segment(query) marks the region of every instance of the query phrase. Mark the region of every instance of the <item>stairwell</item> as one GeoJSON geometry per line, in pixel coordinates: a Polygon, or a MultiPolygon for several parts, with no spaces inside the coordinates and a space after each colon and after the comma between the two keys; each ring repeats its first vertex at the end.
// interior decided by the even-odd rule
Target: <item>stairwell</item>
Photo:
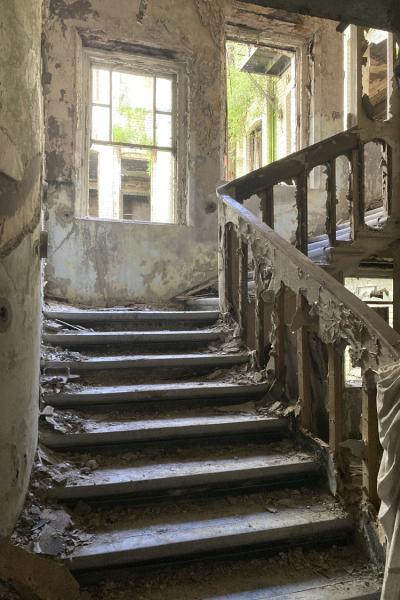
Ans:
{"type": "MultiPolygon", "coordinates": [[[[282,397],[271,392],[271,385],[251,366],[251,354],[234,339],[232,328],[221,320],[218,310],[87,310],[52,306],[45,313],[43,368],[43,402],[40,431],[41,448],[28,504],[17,530],[20,541],[63,562],[95,598],[254,600],[278,598],[306,600],[379,598],[379,583],[374,568],[356,545],[354,523],[339,502],[329,493],[322,458],[315,449],[301,445],[282,397]]],[[[190,300],[197,309],[217,303],[215,299],[190,300]]]]}

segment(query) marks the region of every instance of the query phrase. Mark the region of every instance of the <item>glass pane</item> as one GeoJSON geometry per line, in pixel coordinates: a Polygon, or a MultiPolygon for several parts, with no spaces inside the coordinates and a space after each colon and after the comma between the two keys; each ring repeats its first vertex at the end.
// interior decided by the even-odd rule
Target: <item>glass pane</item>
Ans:
{"type": "Polygon", "coordinates": [[[110,127],[110,110],[108,107],[92,106],[92,139],[102,141],[109,141],[110,127]]]}
{"type": "Polygon", "coordinates": [[[151,183],[152,161],[152,151],[139,149],[125,148],[121,148],[121,181],[122,213],[121,218],[128,220],[141,221],[150,221],[151,215],[151,183]]]}
{"type": "Polygon", "coordinates": [[[157,111],[166,112],[172,112],[172,80],[170,79],[157,78],[157,92],[156,107],[157,111]]]}
{"type": "Polygon", "coordinates": [[[105,104],[110,105],[110,71],[108,70],[93,68],[92,71],[92,100],[94,103],[105,104]]]}
{"type": "Polygon", "coordinates": [[[151,220],[157,222],[172,223],[174,220],[174,172],[175,162],[172,153],[167,151],[153,151],[152,174],[152,193],[151,220]]]}
{"type": "Polygon", "coordinates": [[[154,144],[153,102],[154,84],[154,77],[135,75],[127,73],[113,72],[112,76],[113,88],[113,141],[136,144],[146,145],[150,145],[154,144]]]}
{"type": "Polygon", "coordinates": [[[172,115],[157,114],[156,119],[156,145],[163,147],[172,147],[172,115]]]}
{"type": "Polygon", "coordinates": [[[94,211],[99,218],[110,219],[120,219],[120,191],[121,185],[120,148],[115,148],[109,145],[93,144],[90,150],[89,161],[89,216],[93,216],[94,211]]]}

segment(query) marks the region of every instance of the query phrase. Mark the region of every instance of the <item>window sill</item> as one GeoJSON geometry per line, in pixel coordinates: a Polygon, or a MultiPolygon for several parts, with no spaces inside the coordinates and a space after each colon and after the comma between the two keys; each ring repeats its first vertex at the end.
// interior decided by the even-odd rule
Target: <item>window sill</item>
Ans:
{"type": "Polygon", "coordinates": [[[127,219],[115,219],[96,217],[90,217],[87,216],[83,217],[76,217],[76,220],[80,221],[89,222],[107,223],[128,225],[135,226],[151,226],[174,227],[187,227],[188,225],[184,223],[168,222],[139,221],[135,221],[127,219]]]}

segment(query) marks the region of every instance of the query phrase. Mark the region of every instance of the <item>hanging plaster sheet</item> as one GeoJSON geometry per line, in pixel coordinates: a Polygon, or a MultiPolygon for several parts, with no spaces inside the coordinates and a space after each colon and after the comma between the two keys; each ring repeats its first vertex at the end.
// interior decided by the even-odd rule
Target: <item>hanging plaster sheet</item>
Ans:
{"type": "Polygon", "coordinates": [[[400,361],[389,365],[379,370],[377,394],[380,440],[384,450],[378,481],[378,492],[382,502],[379,516],[386,533],[388,543],[384,584],[381,599],[386,600],[400,600],[400,595],[400,361]]]}

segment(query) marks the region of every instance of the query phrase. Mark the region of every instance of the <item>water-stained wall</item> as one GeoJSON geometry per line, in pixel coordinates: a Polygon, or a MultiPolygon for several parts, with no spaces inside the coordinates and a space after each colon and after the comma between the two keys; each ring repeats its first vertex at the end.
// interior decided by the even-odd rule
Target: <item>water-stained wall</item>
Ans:
{"type": "Polygon", "coordinates": [[[24,500],[37,441],[38,389],[40,344],[40,274],[39,241],[40,204],[42,173],[42,135],[43,129],[41,83],[41,0],[0,0],[0,261],[0,507],[0,535],[9,533],[24,500]]]}
{"type": "Polygon", "coordinates": [[[124,0],[114,3],[104,0],[87,0],[83,2],[70,2],[66,0],[51,0],[49,4],[50,14],[45,33],[46,68],[47,152],[47,178],[49,183],[48,226],[50,238],[46,293],[51,296],[92,305],[124,304],[137,301],[154,302],[168,299],[194,284],[200,283],[216,273],[217,263],[217,230],[215,188],[222,174],[224,127],[224,46],[223,1],[187,0],[183,2],[124,0]],[[187,140],[188,144],[187,224],[173,225],[132,223],[82,218],[80,190],[80,173],[82,153],[78,133],[81,129],[82,87],[81,52],[84,45],[128,52],[137,47],[156,49],[184,62],[188,80],[187,140]]]}

